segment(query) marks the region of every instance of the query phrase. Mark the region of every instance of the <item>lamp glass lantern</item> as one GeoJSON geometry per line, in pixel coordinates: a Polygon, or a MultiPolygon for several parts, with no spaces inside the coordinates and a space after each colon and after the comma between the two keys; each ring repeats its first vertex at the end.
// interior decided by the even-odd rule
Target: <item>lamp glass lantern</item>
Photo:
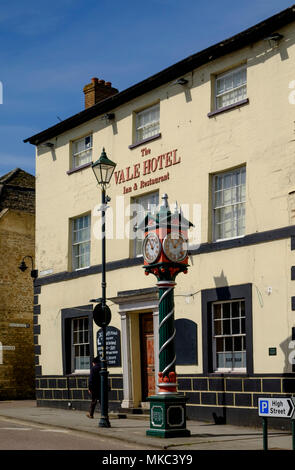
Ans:
{"type": "Polygon", "coordinates": [[[112,162],[107,156],[104,147],[103,149],[100,158],[94,163],[92,164],[92,168],[98,183],[100,186],[104,187],[109,184],[116,166],[116,163],[112,162]]]}

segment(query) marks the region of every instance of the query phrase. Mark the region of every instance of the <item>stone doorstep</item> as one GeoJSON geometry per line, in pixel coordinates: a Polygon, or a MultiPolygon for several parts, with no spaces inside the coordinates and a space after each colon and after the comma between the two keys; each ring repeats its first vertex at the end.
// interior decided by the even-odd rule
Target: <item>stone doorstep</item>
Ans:
{"type": "Polygon", "coordinates": [[[149,410],[144,410],[140,408],[134,408],[132,409],[123,409],[119,412],[110,412],[109,415],[114,418],[123,419],[136,419],[149,420],[150,418],[149,410]]]}

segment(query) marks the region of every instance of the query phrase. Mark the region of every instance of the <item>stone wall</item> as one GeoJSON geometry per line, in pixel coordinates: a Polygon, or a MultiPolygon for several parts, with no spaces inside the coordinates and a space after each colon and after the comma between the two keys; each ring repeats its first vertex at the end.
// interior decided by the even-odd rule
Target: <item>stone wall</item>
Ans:
{"type": "Polygon", "coordinates": [[[0,357],[0,399],[31,398],[35,397],[34,370],[33,318],[33,281],[30,275],[31,267],[28,263],[29,269],[23,273],[18,268],[24,256],[30,255],[34,258],[34,214],[10,210],[1,212],[0,221],[0,257],[2,261],[0,265],[0,341],[2,349],[0,357]]]}

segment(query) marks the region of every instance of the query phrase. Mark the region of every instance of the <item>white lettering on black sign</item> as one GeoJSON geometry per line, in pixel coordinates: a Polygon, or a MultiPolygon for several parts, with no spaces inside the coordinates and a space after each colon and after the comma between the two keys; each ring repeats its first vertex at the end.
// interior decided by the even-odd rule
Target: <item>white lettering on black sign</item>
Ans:
{"type": "MultiPolygon", "coordinates": [[[[121,349],[120,334],[120,330],[116,328],[111,326],[106,326],[106,357],[107,363],[109,367],[121,367],[121,349]]],[[[101,328],[97,333],[97,349],[99,356],[101,356],[102,350],[103,332],[101,328]]]]}

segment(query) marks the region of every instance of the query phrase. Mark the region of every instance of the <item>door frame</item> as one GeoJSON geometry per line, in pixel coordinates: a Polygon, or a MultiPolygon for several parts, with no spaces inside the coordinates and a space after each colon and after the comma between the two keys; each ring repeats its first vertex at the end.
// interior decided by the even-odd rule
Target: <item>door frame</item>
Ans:
{"type": "MultiPolygon", "coordinates": [[[[118,312],[121,316],[122,354],[123,382],[123,400],[120,407],[127,409],[141,407],[141,378],[138,382],[138,371],[134,363],[136,356],[140,358],[140,342],[135,340],[134,336],[137,330],[137,340],[139,335],[139,314],[151,312],[153,316],[154,342],[155,372],[155,379],[157,379],[159,370],[159,336],[158,331],[159,321],[158,298],[158,290],[155,286],[154,288],[149,288],[118,292],[117,297],[110,299],[119,306],[118,312]]],[[[157,380],[155,380],[156,390],[156,394],[158,390],[157,380]]]]}

